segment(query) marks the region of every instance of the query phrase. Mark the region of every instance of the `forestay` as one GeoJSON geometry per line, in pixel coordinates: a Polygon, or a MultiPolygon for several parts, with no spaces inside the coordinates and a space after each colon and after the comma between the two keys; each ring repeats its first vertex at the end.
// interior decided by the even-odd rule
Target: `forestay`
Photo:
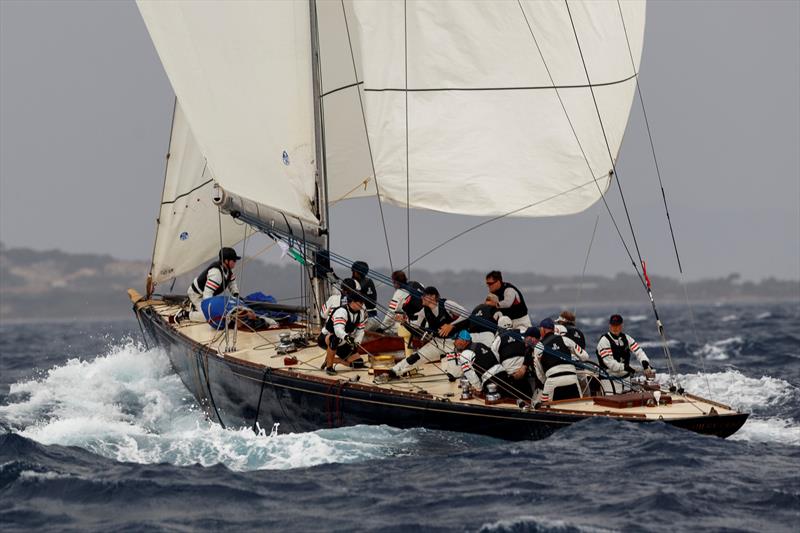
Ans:
{"type": "Polygon", "coordinates": [[[617,156],[630,111],[642,47],[645,15],[644,2],[575,2],[534,0],[518,2],[425,2],[386,0],[379,2],[354,2],[351,29],[358,28],[368,133],[382,199],[405,206],[408,191],[410,207],[476,215],[502,215],[535,203],[531,208],[514,213],[521,216],[564,215],[584,210],[597,201],[610,184],[611,157],[617,156]],[[593,100],[592,87],[608,141],[608,149],[593,100]],[[621,11],[636,64],[631,63],[621,11]]]}
{"type": "Polygon", "coordinates": [[[152,282],[159,283],[192,270],[199,264],[217,257],[220,247],[220,220],[223,246],[232,246],[244,238],[243,224],[238,224],[229,216],[219,217],[218,210],[212,201],[213,180],[204,158],[189,126],[180,104],[176,103],[173,121],[164,187],[158,220],[151,272],[152,282]]]}

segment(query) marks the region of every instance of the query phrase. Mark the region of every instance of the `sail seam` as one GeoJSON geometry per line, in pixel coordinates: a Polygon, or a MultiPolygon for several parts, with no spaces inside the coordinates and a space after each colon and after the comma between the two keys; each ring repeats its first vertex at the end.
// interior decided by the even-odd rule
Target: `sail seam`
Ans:
{"type": "MultiPolygon", "coordinates": [[[[637,77],[638,73],[634,74],[626,78],[609,82],[571,85],[524,86],[518,87],[477,87],[425,88],[412,89],[396,88],[362,88],[366,92],[437,92],[460,91],[511,91],[534,90],[548,90],[569,89],[592,88],[616,85],[625,83],[637,77]]],[[[343,86],[341,89],[347,88],[343,86]]]]}
{"type": "Polygon", "coordinates": [[[172,204],[176,202],[180,199],[187,196],[196,191],[213,182],[213,178],[211,178],[199,185],[188,191],[177,196],[172,200],[162,202],[161,204],[162,206],[172,204]]]}
{"type": "Polygon", "coordinates": [[[339,87],[323,93],[319,96],[324,97],[349,88],[358,87],[359,85],[363,85],[364,81],[360,81],[358,82],[353,83],[343,86],[339,87]]]}

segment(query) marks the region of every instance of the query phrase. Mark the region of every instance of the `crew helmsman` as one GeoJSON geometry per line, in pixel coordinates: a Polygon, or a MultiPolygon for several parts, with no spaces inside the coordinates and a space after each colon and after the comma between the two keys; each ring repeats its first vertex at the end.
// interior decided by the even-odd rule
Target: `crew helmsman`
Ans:
{"type": "Polygon", "coordinates": [[[377,292],[373,280],[368,277],[369,271],[369,265],[364,261],[354,261],[351,268],[352,278],[358,282],[362,294],[364,298],[364,305],[367,315],[366,331],[374,331],[380,328],[381,324],[377,317],[378,316],[377,307],[377,292]]]}
{"type": "Polygon", "coordinates": [[[521,292],[513,285],[503,281],[502,274],[500,271],[491,271],[486,276],[486,284],[490,292],[498,297],[497,309],[504,315],[512,319],[513,328],[524,330],[532,325],[528,313],[528,309],[521,292]]]}
{"type": "Polygon", "coordinates": [[[636,372],[630,365],[631,354],[635,355],[642,366],[645,376],[651,379],[655,377],[655,373],[645,352],[631,336],[623,333],[623,319],[621,315],[615,314],[609,318],[609,331],[601,337],[597,345],[597,354],[600,367],[606,371],[613,379],[604,379],[601,374],[601,382],[604,392],[612,394],[623,392],[626,381],[636,372]]]}
{"type": "Polygon", "coordinates": [[[460,304],[440,297],[439,290],[432,286],[424,288],[422,299],[423,309],[423,319],[419,327],[432,335],[431,340],[417,351],[396,364],[388,373],[388,378],[395,378],[406,373],[423,362],[438,362],[445,354],[454,350],[454,339],[457,334],[468,326],[468,313],[460,304]]]}
{"type": "Polygon", "coordinates": [[[366,313],[363,308],[364,304],[363,297],[360,293],[354,292],[347,296],[347,302],[333,310],[318,338],[318,345],[326,350],[325,361],[322,366],[328,375],[336,375],[334,364],[339,363],[346,364],[354,368],[362,368],[366,365],[357,351],[364,337],[365,329],[366,313]]]}
{"type": "Polygon", "coordinates": [[[393,286],[395,290],[387,306],[388,310],[381,324],[381,329],[388,333],[397,333],[401,336],[398,328],[401,322],[407,321],[417,325],[421,319],[419,317],[422,307],[421,299],[424,288],[420,283],[413,281],[408,281],[406,274],[402,271],[398,270],[393,272],[391,276],[393,286]]]}
{"type": "Polygon", "coordinates": [[[535,346],[533,353],[535,370],[538,378],[543,385],[540,401],[548,401],[575,398],[581,397],[576,368],[572,362],[572,355],[582,361],[586,361],[590,358],[583,349],[567,337],[559,335],[554,332],[555,324],[552,319],[546,318],[540,322],[541,341],[535,346]]]}
{"type": "Polygon", "coordinates": [[[236,283],[234,271],[237,261],[241,259],[233,248],[223,247],[219,253],[219,259],[210,265],[199,275],[193,281],[188,289],[187,294],[191,304],[191,311],[181,310],[175,317],[175,321],[179,323],[187,319],[196,322],[206,322],[201,309],[201,301],[223,293],[227,289],[234,298],[239,298],[239,289],[236,283]]]}

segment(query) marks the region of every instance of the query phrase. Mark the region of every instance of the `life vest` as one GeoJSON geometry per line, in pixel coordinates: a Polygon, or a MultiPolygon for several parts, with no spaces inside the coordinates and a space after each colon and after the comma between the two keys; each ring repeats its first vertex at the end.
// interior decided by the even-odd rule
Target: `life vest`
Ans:
{"type": "Polygon", "coordinates": [[[377,300],[377,292],[373,281],[369,278],[364,278],[360,279],[361,291],[365,297],[365,301],[364,305],[368,316],[376,316],[377,314],[376,304],[377,300]]]}
{"type": "MultiPolygon", "coordinates": [[[[609,342],[612,352],[612,356],[616,361],[621,362],[627,367],[629,366],[631,353],[627,336],[624,332],[618,339],[609,332],[603,335],[609,342]],[[618,344],[618,340],[622,342],[622,345],[618,344]]],[[[600,367],[606,369],[607,367],[599,353],[596,351],[600,367]]]]}
{"type": "Polygon", "coordinates": [[[574,365],[570,363],[572,358],[570,349],[567,346],[561,336],[554,333],[551,333],[541,340],[544,349],[540,359],[541,366],[545,373],[546,377],[556,377],[564,373],[575,374],[576,370],[574,365]],[[560,366],[564,368],[555,368],[560,366]],[[553,354],[559,354],[560,356],[553,354]]]}
{"type": "Polygon", "coordinates": [[[409,293],[402,305],[402,310],[406,315],[410,321],[415,321],[423,307],[422,302],[422,292],[424,291],[424,287],[419,282],[411,281],[407,285],[407,289],[409,293]]]}
{"type": "MultiPolygon", "coordinates": [[[[423,308],[425,319],[426,328],[433,332],[437,332],[443,325],[450,324],[458,318],[458,315],[454,315],[450,310],[446,309],[445,305],[446,299],[440,297],[435,313],[428,307],[423,308]]],[[[469,321],[463,321],[452,330],[450,334],[451,338],[461,330],[469,326],[469,321]]]]}
{"type": "Polygon", "coordinates": [[[472,361],[472,367],[473,369],[479,377],[483,375],[485,371],[497,364],[498,361],[495,355],[489,347],[481,343],[471,343],[467,349],[472,351],[475,355],[472,361]]]}
{"type": "Polygon", "coordinates": [[[569,338],[583,349],[585,350],[586,346],[586,342],[585,337],[582,331],[573,326],[564,326],[567,332],[565,336],[569,338]]]}
{"type": "Polygon", "coordinates": [[[503,314],[514,320],[524,317],[528,315],[528,309],[521,292],[513,285],[506,282],[502,282],[501,287],[491,293],[495,294],[502,301],[504,293],[507,288],[514,289],[518,296],[509,308],[502,309],[503,314]]]}
{"type": "Polygon", "coordinates": [[[346,322],[344,327],[346,334],[350,335],[354,332],[361,320],[362,311],[352,311],[347,304],[334,308],[330,313],[324,327],[325,333],[334,333],[334,316],[339,309],[346,309],[346,322]]]}
{"type": "Polygon", "coordinates": [[[215,268],[221,271],[222,277],[222,281],[219,287],[213,291],[213,295],[216,296],[222,293],[234,279],[234,275],[233,271],[227,269],[221,262],[217,261],[209,265],[193,282],[192,287],[197,294],[203,294],[207,280],[209,271],[215,268]]]}
{"type": "Polygon", "coordinates": [[[511,330],[501,333],[500,338],[500,342],[497,351],[500,363],[508,359],[516,357],[525,357],[525,344],[522,335],[516,330],[511,330]]]}
{"type": "Polygon", "coordinates": [[[487,304],[480,304],[474,308],[469,319],[469,332],[472,333],[493,332],[496,328],[496,321],[493,316],[497,312],[496,308],[487,304]]]}

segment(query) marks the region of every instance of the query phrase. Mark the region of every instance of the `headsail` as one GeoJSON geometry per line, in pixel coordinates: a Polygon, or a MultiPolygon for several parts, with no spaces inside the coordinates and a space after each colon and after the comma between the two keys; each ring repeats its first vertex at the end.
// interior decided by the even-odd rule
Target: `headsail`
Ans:
{"type": "Polygon", "coordinates": [[[536,203],[532,208],[514,213],[521,216],[562,215],[582,211],[597,201],[608,186],[612,164],[592,97],[594,91],[611,154],[616,159],[628,119],[642,47],[645,12],[644,2],[592,2],[530,0],[518,2],[408,2],[387,0],[380,2],[354,2],[352,27],[358,28],[368,130],[381,198],[399,205],[406,205],[407,182],[410,207],[473,215],[501,215],[536,203]],[[635,60],[632,64],[620,9],[635,60]]]}
{"type": "Polygon", "coordinates": [[[212,203],[213,180],[202,153],[194,138],[180,104],[176,103],[163,193],[159,216],[150,275],[152,282],[159,283],[192,270],[199,264],[216,257],[220,248],[220,227],[217,221],[221,220],[222,246],[232,246],[244,238],[243,226],[227,216],[219,218],[217,206],[212,203]]]}
{"type": "Polygon", "coordinates": [[[139,0],[138,5],[171,83],[216,181],[229,193],[255,204],[268,207],[302,220],[311,227],[319,223],[312,206],[315,195],[314,127],[309,29],[309,5],[304,2],[278,1],[196,2],[139,0]]]}

